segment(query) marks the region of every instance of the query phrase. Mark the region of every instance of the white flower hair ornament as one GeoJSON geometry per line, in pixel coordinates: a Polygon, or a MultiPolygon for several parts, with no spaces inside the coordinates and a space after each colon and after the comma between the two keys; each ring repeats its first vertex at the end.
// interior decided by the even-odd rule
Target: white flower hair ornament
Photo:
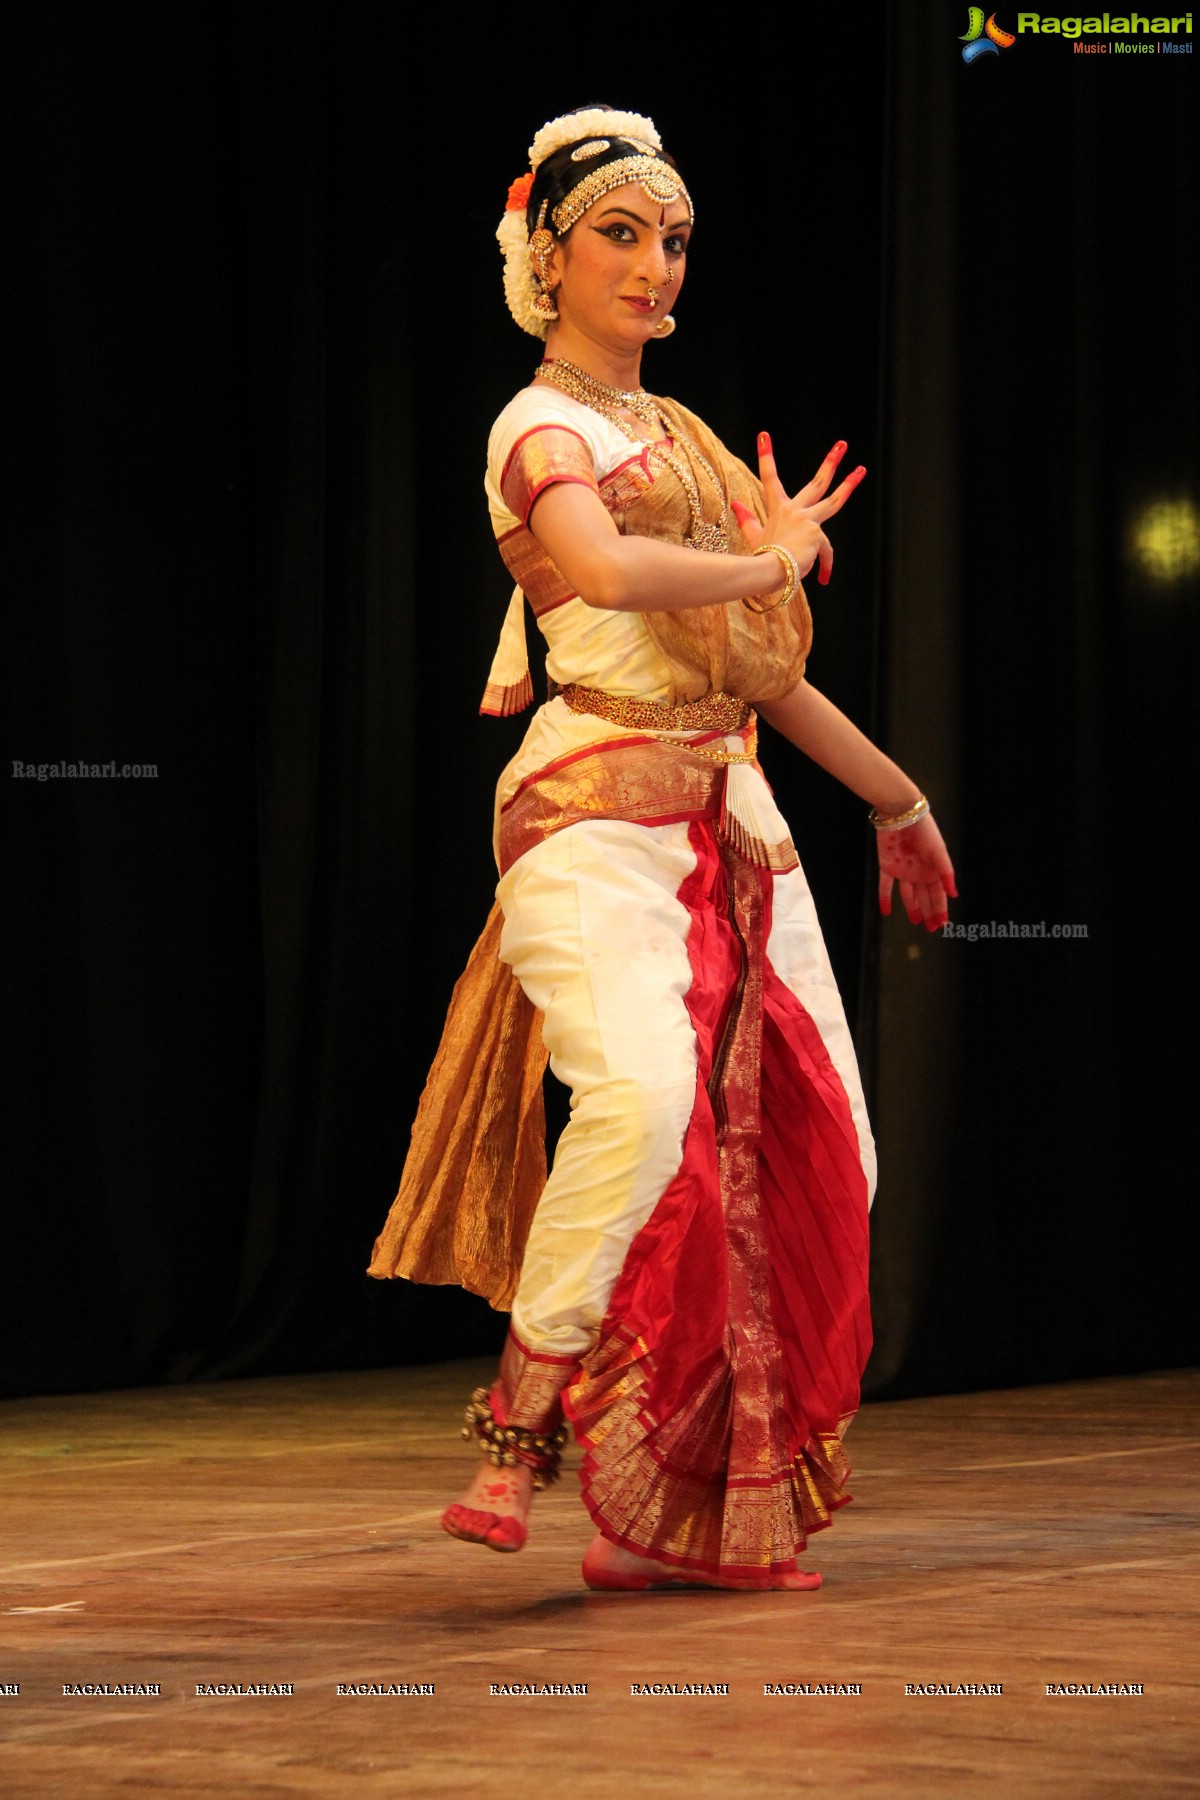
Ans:
{"type": "Polygon", "coordinates": [[[495,233],[504,257],[504,292],[509,311],[518,325],[529,334],[544,340],[549,325],[535,312],[534,303],[540,291],[531,260],[525,208],[532,175],[511,184],[509,204],[495,233]],[[523,190],[525,198],[521,198],[519,190],[523,190]]]}
{"type": "Polygon", "coordinates": [[[531,262],[526,214],[534,177],[540,164],[562,147],[590,138],[619,138],[661,153],[661,138],[652,120],[643,115],[594,108],[564,115],[544,124],[529,147],[530,172],[510,184],[506,209],[495,234],[504,257],[504,293],[510,313],[522,330],[544,341],[549,323],[534,309],[541,290],[531,262]]]}
{"type": "Polygon", "coordinates": [[[546,123],[536,135],[529,149],[530,167],[534,173],[545,159],[567,145],[591,137],[614,137],[649,144],[657,153],[662,151],[662,142],[653,121],[647,117],[630,112],[615,112],[595,108],[564,115],[546,123]]]}

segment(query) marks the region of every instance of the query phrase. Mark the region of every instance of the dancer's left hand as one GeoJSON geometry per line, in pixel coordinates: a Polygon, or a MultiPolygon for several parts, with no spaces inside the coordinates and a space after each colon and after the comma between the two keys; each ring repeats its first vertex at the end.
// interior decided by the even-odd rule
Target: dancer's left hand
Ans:
{"type": "Polygon", "coordinates": [[[881,913],[890,915],[893,886],[898,882],[901,897],[911,923],[923,924],[930,933],[948,921],[948,897],[958,898],[953,867],[945,843],[932,815],[927,813],[912,824],[900,830],[877,830],[875,834],[879,863],[878,899],[881,913]]]}

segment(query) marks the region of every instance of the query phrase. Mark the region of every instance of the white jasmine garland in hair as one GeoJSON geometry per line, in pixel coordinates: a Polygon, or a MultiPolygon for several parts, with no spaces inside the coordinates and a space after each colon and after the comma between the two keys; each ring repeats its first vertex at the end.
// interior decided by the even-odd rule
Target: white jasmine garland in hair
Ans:
{"type": "Polygon", "coordinates": [[[524,208],[505,211],[495,234],[504,256],[504,293],[512,317],[522,329],[540,339],[546,339],[547,325],[534,310],[534,302],[540,290],[533,269],[529,251],[529,241],[524,208]]]}
{"type": "Polygon", "coordinates": [[[594,108],[563,115],[545,124],[536,135],[529,151],[531,169],[535,171],[544,160],[562,147],[590,137],[603,137],[641,140],[661,152],[661,139],[652,120],[645,116],[630,112],[610,111],[594,108]]]}

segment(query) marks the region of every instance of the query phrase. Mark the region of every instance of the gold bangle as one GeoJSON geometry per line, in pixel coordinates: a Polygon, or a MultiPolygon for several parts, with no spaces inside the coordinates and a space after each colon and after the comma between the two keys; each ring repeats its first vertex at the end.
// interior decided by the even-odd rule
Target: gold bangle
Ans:
{"type": "Polygon", "coordinates": [[[928,799],[922,793],[917,802],[905,812],[886,817],[879,815],[876,809],[872,808],[869,813],[869,821],[878,830],[891,830],[902,829],[914,823],[930,811],[928,799]]]}
{"type": "Polygon", "coordinates": [[[760,615],[788,605],[799,588],[801,579],[798,562],[793,554],[783,546],[772,543],[763,543],[753,550],[751,555],[758,556],[769,552],[775,554],[779,559],[784,571],[784,592],[781,598],[769,606],[754,604],[750,598],[743,597],[742,604],[753,613],[760,615]]]}

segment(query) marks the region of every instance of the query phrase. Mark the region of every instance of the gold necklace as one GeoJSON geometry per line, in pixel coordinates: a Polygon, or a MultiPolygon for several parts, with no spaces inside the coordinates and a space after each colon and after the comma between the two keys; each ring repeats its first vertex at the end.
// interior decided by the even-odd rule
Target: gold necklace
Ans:
{"type": "Polygon", "coordinates": [[[538,377],[550,381],[587,406],[606,414],[619,409],[629,411],[646,423],[656,425],[659,420],[657,404],[643,387],[626,391],[602,382],[578,366],[564,359],[546,359],[535,372],[538,377]]]}
{"type": "Polygon", "coordinates": [[[623,410],[670,435],[674,447],[669,450],[660,444],[649,444],[649,452],[671,468],[682,486],[689,508],[690,523],[684,546],[714,553],[728,553],[730,541],[723,521],[729,511],[724,485],[709,461],[687,437],[659,401],[641,388],[626,391],[602,382],[574,364],[561,358],[544,361],[535,373],[538,378],[551,382],[571,397],[607,418],[632,442],[646,446],[648,441],[620,416],[623,410]],[[691,464],[693,460],[708,478],[722,502],[722,522],[705,521],[700,488],[691,464]],[[678,454],[679,445],[686,445],[686,455],[678,454]]]}

